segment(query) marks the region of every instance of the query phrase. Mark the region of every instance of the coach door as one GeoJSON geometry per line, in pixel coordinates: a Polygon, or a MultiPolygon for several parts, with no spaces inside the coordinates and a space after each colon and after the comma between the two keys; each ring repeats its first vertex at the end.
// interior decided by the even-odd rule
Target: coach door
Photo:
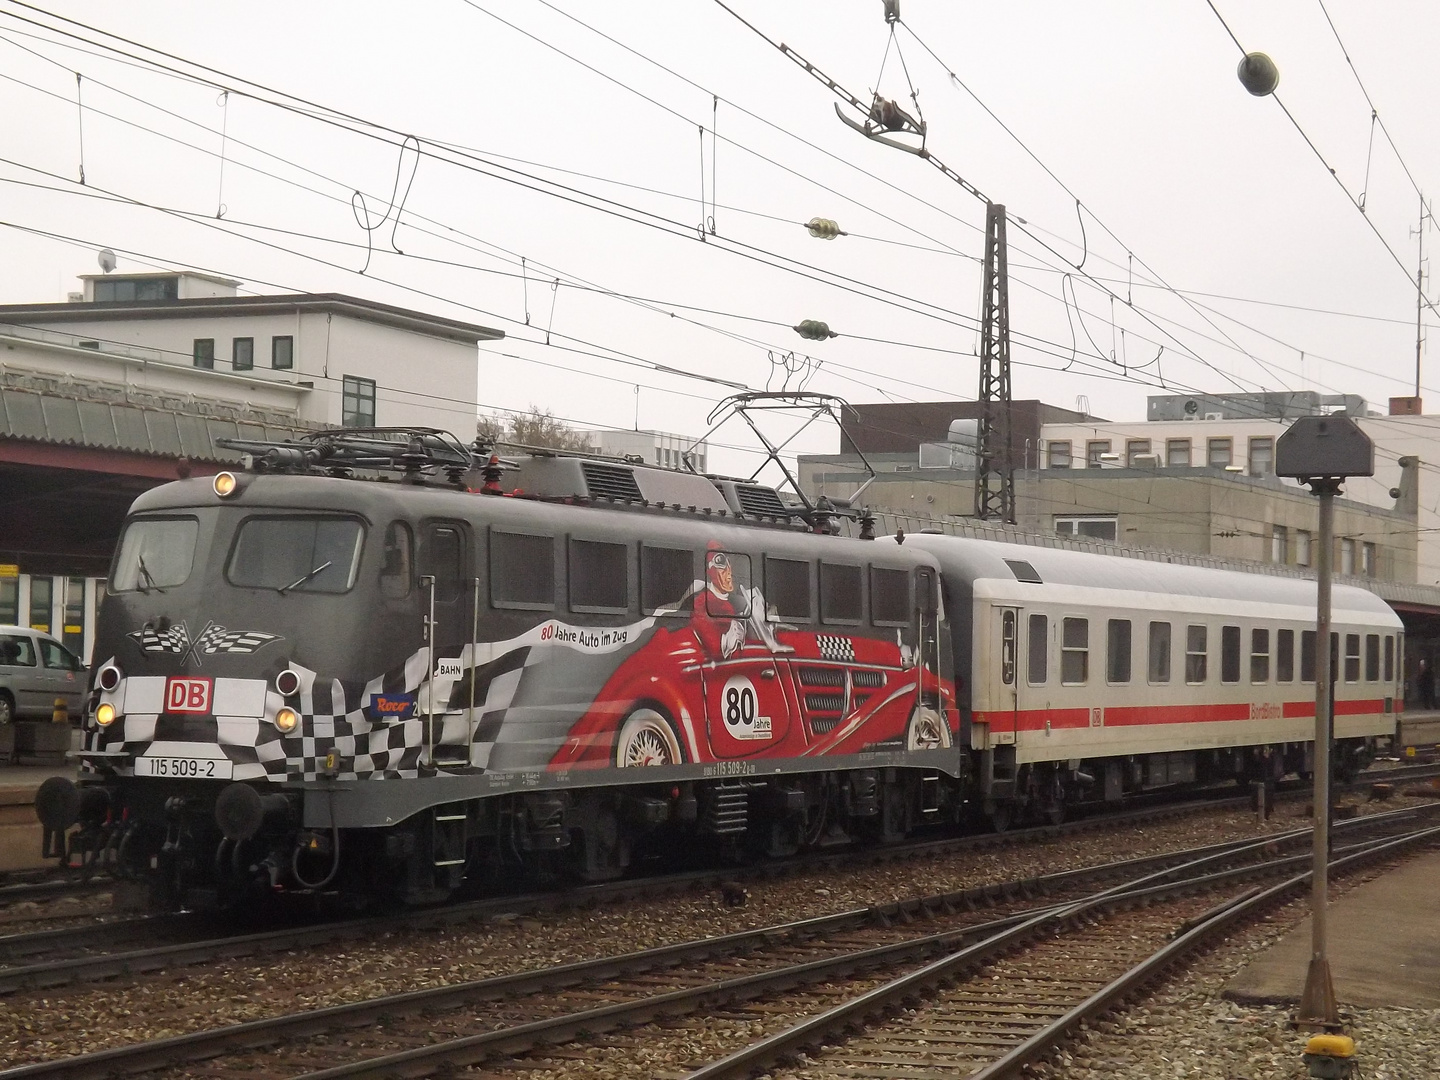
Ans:
{"type": "Polygon", "coordinates": [[[991,670],[986,672],[985,682],[989,690],[987,703],[991,734],[1014,733],[1019,709],[1018,640],[1020,621],[1020,609],[1012,607],[994,607],[992,611],[992,632],[989,653],[991,670]]]}
{"type": "Polygon", "coordinates": [[[436,765],[466,765],[469,757],[468,721],[464,715],[452,716],[447,730],[446,717],[451,688],[461,676],[462,648],[471,638],[476,590],[468,569],[473,565],[469,527],[462,522],[428,521],[423,525],[417,562],[425,622],[425,640],[429,648],[431,678],[421,683],[420,713],[424,720],[423,737],[429,763],[436,765]]]}

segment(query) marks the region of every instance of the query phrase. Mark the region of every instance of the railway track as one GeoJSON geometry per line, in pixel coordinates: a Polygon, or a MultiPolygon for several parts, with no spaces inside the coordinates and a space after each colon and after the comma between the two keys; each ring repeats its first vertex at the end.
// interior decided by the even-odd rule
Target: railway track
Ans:
{"type": "MultiPolygon", "coordinates": [[[[1082,907],[1106,901],[1198,887],[1186,877],[1207,873],[1205,887],[1302,864],[1308,829],[1290,833],[1015,882],[1009,890],[991,888],[922,898],[637,953],[371,1000],[0,1072],[4,1080],[101,1077],[175,1067],[188,1076],[205,1075],[210,1067],[195,1062],[214,1059],[216,1074],[248,1070],[322,1077],[418,1075],[529,1051],[551,1044],[704,1008],[711,1017],[743,1017],[800,994],[812,1012],[825,1013],[857,984],[883,986],[890,971],[925,964],[998,938],[1007,943],[1082,907]],[[1097,898],[1090,895],[1097,882],[1125,879],[1097,898]]],[[[1398,827],[1421,814],[1400,811],[1345,825],[1349,836],[1398,827]]],[[[1184,912],[1193,917],[1214,901],[1186,900],[1184,912]]],[[[539,1068],[541,1063],[512,1061],[505,1070],[539,1068]]],[[[1053,1019],[1055,1008],[1036,1014],[1053,1019]]]]}

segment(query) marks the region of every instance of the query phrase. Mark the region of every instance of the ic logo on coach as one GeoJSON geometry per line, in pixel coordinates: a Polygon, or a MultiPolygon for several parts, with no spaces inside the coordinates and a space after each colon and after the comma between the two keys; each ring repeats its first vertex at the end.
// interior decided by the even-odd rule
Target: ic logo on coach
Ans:
{"type": "Polygon", "coordinates": [[[209,677],[187,677],[167,679],[165,699],[165,711],[171,713],[204,714],[210,712],[212,683],[209,677]]]}

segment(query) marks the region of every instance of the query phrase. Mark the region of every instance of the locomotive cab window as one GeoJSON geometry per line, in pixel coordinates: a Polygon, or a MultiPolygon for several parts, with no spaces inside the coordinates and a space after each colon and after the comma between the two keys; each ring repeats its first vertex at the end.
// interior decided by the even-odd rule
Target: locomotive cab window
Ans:
{"type": "Polygon", "coordinates": [[[1084,685],[1088,679],[1088,618],[1066,617],[1062,623],[1062,683],[1068,685],[1084,685]]]}
{"type": "Polygon", "coordinates": [[[1131,639],[1131,620],[1111,619],[1108,621],[1107,638],[1107,682],[1118,684],[1129,683],[1131,675],[1132,648],[1131,639]]]}
{"type": "Polygon", "coordinates": [[[747,554],[714,550],[707,554],[707,583],[705,595],[706,610],[709,615],[726,618],[748,616],[751,590],[750,558],[747,554]]]}
{"type": "Polygon", "coordinates": [[[338,594],[349,591],[354,584],[364,537],[363,525],[352,518],[305,516],[301,517],[257,517],[248,519],[240,525],[227,567],[227,579],[236,586],[273,589],[282,594],[297,592],[338,594]]]}
{"type": "Polygon", "coordinates": [[[1028,649],[1027,680],[1030,685],[1044,685],[1048,678],[1048,619],[1046,615],[1031,613],[1028,620],[1028,649]]]}
{"type": "Polygon", "coordinates": [[[1150,683],[1159,684],[1169,683],[1171,676],[1171,624],[1167,622],[1150,622],[1149,630],[1148,679],[1150,683]]]}
{"type": "Polygon", "coordinates": [[[181,585],[187,580],[192,570],[198,533],[198,520],[187,518],[144,518],[132,520],[127,526],[120,543],[108,589],[112,592],[161,590],[168,587],[181,585]]]}
{"type": "Polygon", "coordinates": [[[1370,682],[1379,681],[1380,673],[1380,638],[1378,634],[1367,634],[1365,641],[1365,681],[1370,682]]]}
{"type": "Polygon", "coordinates": [[[1294,681],[1294,629],[1281,629],[1276,631],[1275,676],[1277,683],[1290,683],[1294,681]]]}
{"type": "Polygon", "coordinates": [[[1265,683],[1269,681],[1270,671],[1270,633],[1268,629],[1256,628],[1251,631],[1251,655],[1250,674],[1252,683],[1265,683]]]}
{"type": "Polygon", "coordinates": [[[642,545],[640,563],[642,609],[647,614],[681,614],[681,606],[693,592],[696,582],[694,553],[690,550],[642,545]]]}
{"type": "Polygon", "coordinates": [[[1241,664],[1241,631],[1239,626],[1221,626],[1221,683],[1236,683],[1240,682],[1241,664]]]}
{"type": "Polygon", "coordinates": [[[382,562],[379,579],[382,595],[391,599],[404,598],[410,591],[413,572],[413,542],[411,530],[406,523],[397,521],[388,525],[385,534],[382,562]]]}
{"type": "Polygon", "coordinates": [[[490,537],[490,588],[492,605],[498,608],[515,608],[531,610],[547,610],[553,608],[555,601],[555,544],[553,536],[504,532],[492,529],[490,537]]]}
{"type": "Polygon", "coordinates": [[[857,624],[863,619],[863,579],[862,568],[857,565],[832,564],[821,562],[820,567],[820,590],[821,622],[836,624],[857,624]]]}
{"type": "Polygon", "coordinates": [[[905,570],[870,567],[871,589],[871,606],[872,622],[878,626],[904,627],[909,625],[911,610],[909,590],[910,574],[905,570]]]}
{"type": "Polygon", "coordinates": [[[813,618],[813,605],[810,578],[810,563],[802,561],[768,557],[764,560],[765,576],[765,598],[769,609],[767,614],[772,621],[795,620],[809,623],[813,618]]]}
{"type": "Polygon", "coordinates": [[[1344,681],[1348,683],[1360,681],[1360,634],[1346,634],[1345,638],[1344,681]]]}
{"type": "Polygon", "coordinates": [[[1312,630],[1301,631],[1300,650],[1300,678],[1302,682],[1316,682],[1316,671],[1317,660],[1316,651],[1316,631],[1312,630]]]}
{"type": "Polygon", "coordinates": [[[571,609],[580,612],[624,613],[629,610],[629,562],[627,545],[572,538],[569,544],[569,596],[571,609]]]}
{"type": "Polygon", "coordinates": [[[1208,628],[1203,625],[1188,625],[1187,629],[1186,646],[1186,684],[1196,685],[1206,683],[1208,676],[1208,628]]]}

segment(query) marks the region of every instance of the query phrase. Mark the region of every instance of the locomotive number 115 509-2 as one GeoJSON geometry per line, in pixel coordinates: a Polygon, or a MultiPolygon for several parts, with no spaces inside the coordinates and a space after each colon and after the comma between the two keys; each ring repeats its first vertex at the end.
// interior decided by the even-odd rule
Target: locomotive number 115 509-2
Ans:
{"type": "Polygon", "coordinates": [[[173,778],[228,779],[232,778],[233,764],[225,759],[157,756],[137,758],[134,763],[134,775],[173,778]]]}

